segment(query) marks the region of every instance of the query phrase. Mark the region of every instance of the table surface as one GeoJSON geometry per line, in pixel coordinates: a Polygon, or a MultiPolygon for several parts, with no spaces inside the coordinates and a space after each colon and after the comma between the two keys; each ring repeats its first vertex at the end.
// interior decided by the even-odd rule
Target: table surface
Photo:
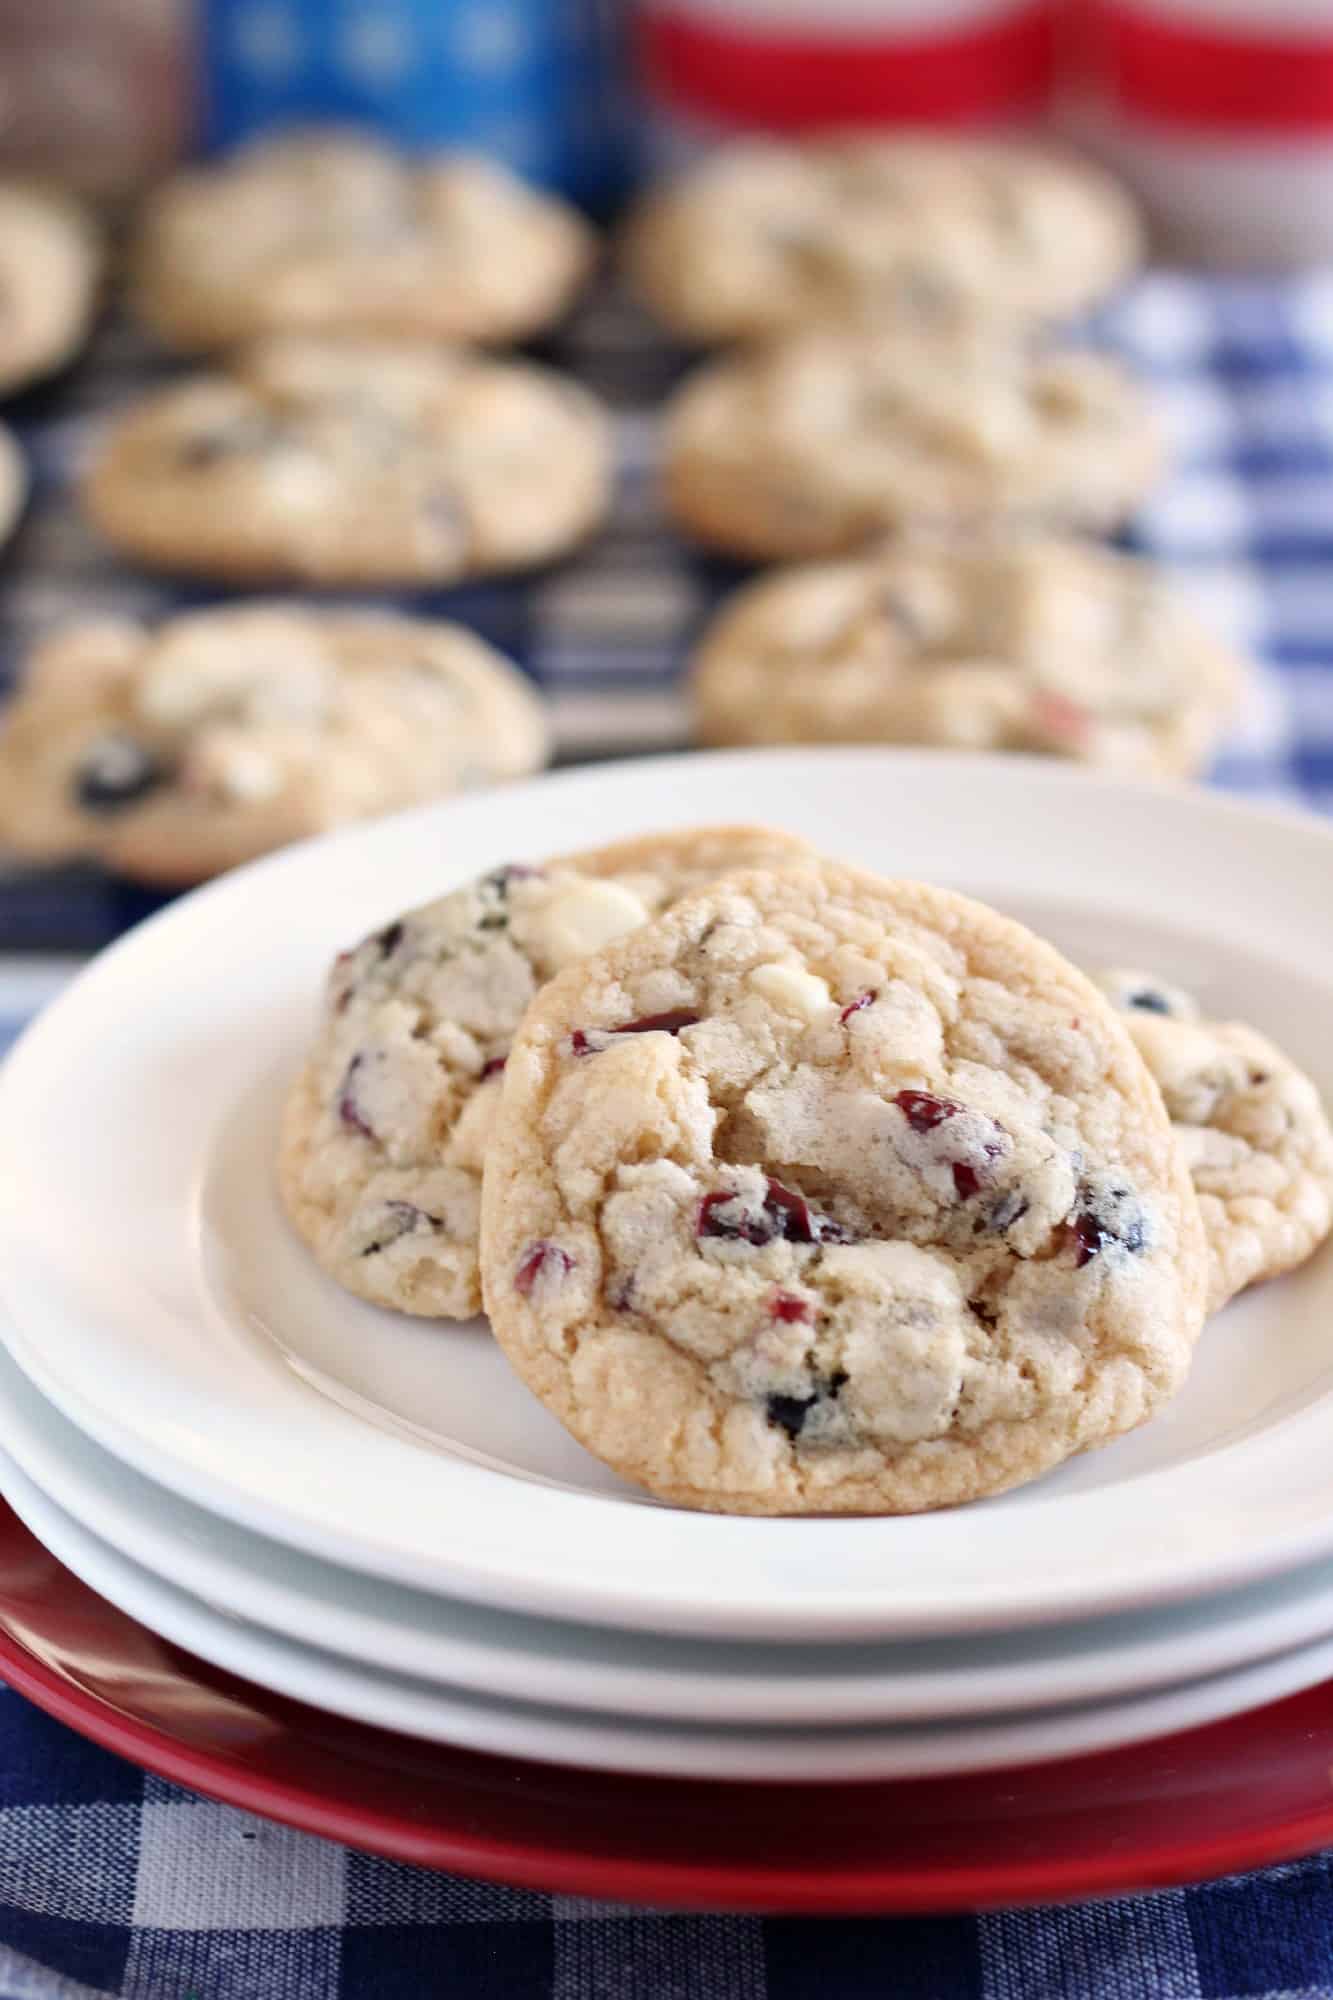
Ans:
{"type": "MultiPolygon", "coordinates": [[[[9,1691],[0,1691],[0,2000],[334,2000],[421,2000],[429,1992],[490,2000],[803,2000],[815,1994],[912,2000],[1247,2000],[1333,1996],[1333,1892],[1328,1857],[1186,1890],[1062,1909],[923,1920],[822,1920],[662,1915],[477,1884],[355,1854],[186,1793],[87,1744],[9,1691]]],[[[1249,700],[1210,781],[1234,789],[1333,810],[1333,275],[1274,285],[1155,272],[1103,315],[1093,330],[1146,377],[1171,441],[1174,471],[1125,539],[1170,568],[1206,618],[1259,661],[1249,700]]],[[[552,351],[615,404],[622,476],[614,526],[579,560],[518,585],[486,585],[394,601],[459,616],[518,658],[548,695],[562,763],[687,745],[680,667],[693,632],[741,571],[690,552],[664,528],[654,498],[655,405],[683,366],[613,293],[598,294],[552,351]]],[[[161,369],[125,326],[111,324],[79,367],[8,410],[34,466],[34,503],[0,570],[0,685],[41,631],[83,611],[149,615],[222,595],[133,573],[100,548],[69,501],[70,478],[100,421],[161,369]]],[[[145,892],[81,868],[30,874],[0,862],[0,1047],[95,949],[157,905],[145,892]]]]}

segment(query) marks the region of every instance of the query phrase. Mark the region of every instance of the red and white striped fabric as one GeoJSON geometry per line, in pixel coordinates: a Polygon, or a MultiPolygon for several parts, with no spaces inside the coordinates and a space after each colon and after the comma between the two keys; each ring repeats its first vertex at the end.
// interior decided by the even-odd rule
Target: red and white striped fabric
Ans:
{"type": "Polygon", "coordinates": [[[1053,73],[1055,0],[821,0],[642,0],[637,27],[639,63],[668,153],[677,154],[729,133],[756,129],[789,133],[909,123],[954,126],[1012,123],[1030,118],[1046,101],[1053,73]]]}
{"type": "Polygon", "coordinates": [[[1068,118],[1074,129],[1136,185],[1181,247],[1219,262],[1289,263],[1333,257],[1333,7],[1328,0],[1076,0],[1071,16],[1068,118]]]}

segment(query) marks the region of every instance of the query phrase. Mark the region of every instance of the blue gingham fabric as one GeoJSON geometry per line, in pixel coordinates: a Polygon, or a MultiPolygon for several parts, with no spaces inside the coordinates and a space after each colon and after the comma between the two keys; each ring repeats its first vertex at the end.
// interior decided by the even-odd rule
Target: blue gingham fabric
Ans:
{"type": "MultiPolygon", "coordinates": [[[[0,2000],[551,2000],[1089,2000],[1333,2000],[1333,1892],[1329,1856],[1190,1889],[1065,1909],[924,1920],[824,1920],[655,1914],[471,1883],[356,1854],[194,1797],[86,1744],[12,1693],[0,1692],[0,2000]]],[[[1154,274],[1104,316],[1096,333],[1132,361],[1150,386],[1171,441],[1174,470],[1127,539],[1171,569],[1206,617],[1257,660],[1250,696],[1213,778],[1227,787],[1333,809],[1333,275],[1274,286],[1154,274]]],[[[654,409],[681,362],[650,344],[627,305],[608,294],[594,301],[556,353],[615,403],[623,453],[616,525],[580,560],[517,586],[488,586],[410,601],[460,615],[519,658],[549,696],[563,761],[681,746],[688,740],[679,669],[690,637],[737,572],[689,553],[663,526],[653,497],[654,409]]],[[[9,411],[32,458],[38,485],[29,520],[0,574],[0,679],[12,674],[25,646],[56,619],[95,610],[152,613],[213,596],[133,574],[99,549],[68,502],[68,479],[104,411],[142,385],[155,366],[124,330],[112,326],[76,374],[9,411]]],[[[153,906],[143,891],[78,870],[33,876],[0,867],[0,1047],[85,955],[153,906]]]]}

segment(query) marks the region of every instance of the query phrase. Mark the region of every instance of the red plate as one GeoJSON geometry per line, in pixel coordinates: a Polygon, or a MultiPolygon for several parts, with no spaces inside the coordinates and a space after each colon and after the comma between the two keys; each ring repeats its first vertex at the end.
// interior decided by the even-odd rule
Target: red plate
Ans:
{"type": "Polygon", "coordinates": [[[1134,1749],[963,1779],[820,1786],[715,1784],[586,1773],[437,1747],[327,1715],[224,1674],[157,1638],[72,1577],[0,1502],[0,1678],[85,1736],[162,1775],[233,1804],[379,1854],[474,1876],[565,1893],[687,1908],[797,1912],[919,1912],[1058,1900],[1175,1884],[1291,1858],[1333,1842],[1333,1683],[1224,1723],[1134,1749]]]}

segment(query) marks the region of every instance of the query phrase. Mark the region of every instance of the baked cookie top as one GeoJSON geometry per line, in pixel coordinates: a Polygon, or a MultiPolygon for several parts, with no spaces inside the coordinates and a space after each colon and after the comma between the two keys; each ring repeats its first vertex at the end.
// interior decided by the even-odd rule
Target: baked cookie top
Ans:
{"type": "Polygon", "coordinates": [[[88,335],[97,302],[103,259],[99,235],[83,209],[65,194],[19,181],[0,180],[0,394],[7,394],[58,369],[82,347],[88,335]]]}
{"type": "Polygon", "coordinates": [[[373,612],[330,612],[261,601],[175,616],[151,630],[127,621],[77,624],[51,638],[32,656],[22,688],[0,723],[0,841],[43,861],[88,854],[129,875],[162,882],[197,881],[288,841],[340,824],[535,770],[545,761],[547,736],[541,703],[525,678],[497,652],[461,626],[373,612]]]}
{"type": "Polygon", "coordinates": [[[229,373],[197,376],[152,392],[113,422],[84,479],[82,497],[95,523],[114,544],[165,568],[256,580],[294,579],[346,584],[435,583],[538,564],[562,552],[594,528],[608,504],[611,454],[608,419],[590,393],[551,370],[422,344],[291,338],[265,340],[236,357],[229,373]]]}
{"type": "Polygon", "coordinates": [[[801,144],[747,141],[724,148],[644,198],[627,232],[626,260],[631,278],[648,304],[671,329],[694,341],[748,339],[865,317],[878,325],[935,332],[983,326],[1017,329],[1082,311],[1112,289],[1136,265],[1142,250],[1140,226],[1128,196],[1119,186],[1088,165],[1021,147],[917,138],[813,140],[801,144]]]}
{"type": "Polygon", "coordinates": [[[1162,1093],[1182,1157],[1192,1177],[1208,1241],[1210,1264],[1209,1311],[1215,1311],[1247,1286],[1304,1263],[1333,1228],[1333,1132],[1315,1083],[1269,1040],[1242,1022],[1205,1020],[1194,996],[1138,971],[1120,969],[1100,974],[1098,983],[1123,1013],[1135,1042],[1162,1093]]]}
{"type": "Polygon", "coordinates": [[[769,828],[725,827],[657,834],[537,865],[507,865],[391,922],[336,961],[312,1048],[287,1102],[280,1151],[280,1182],[289,1217],[323,1266],[346,1288],[381,1304],[424,1316],[468,1318],[481,1308],[477,1247],[481,1176],[509,1045],[528,1003],[551,974],[731,868],[789,860],[809,852],[802,842],[769,828]]]}
{"type": "Polygon", "coordinates": [[[582,1443],[626,1476],[683,1505],[753,1513],[916,1511],[1003,1490],[1140,1423],[1182,1384],[1202,1318],[1207,1264],[1198,1210],[1157,1090],[1109,1003],[1049,945],[989,909],[947,891],[816,863],[728,878],[560,975],[536,998],[510,1051],[483,1191],[482,1278],[493,1330],[518,1372],[582,1443]]]}
{"type": "Polygon", "coordinates": [[[299,331],[421,335],[469,341],[507,342],[526,338],[561,317],[593,265],[594,234],[569,204],[530,187],[498,163],[463,151],[407,158],[366,137],[311,132],[255,143],[217,164],[179,172],[148,201],[132,257],[133,295],[140,314],[165,342],[191,352],[219,348],[268,332],[299,331]]]}
{"type": "Polygon", "coordinates": [[[665,481],[668,504],[686,528],[708,542],[761,559],[851,553],[886,531],[915,527],[977,529],[994,525],[1106,528],[1121,520],[1145,494],[1160,468],[1157,433],[1143,395],[1116,362],[1083,349],[1029,350],[1003,343],[909,339],[879,330],[808,335],[704,365],[676,392],[667,419],[665,481]]]}
{"type": "Polygon", "coordinates": [[[1207,764],[1240,692],[1244,670],[1144,561],[1088,544],[1037,539],[1029,541],[902,544],[859,559],[799,567],[766,576],[736,592],[704,634],[692,666],[691,688],[697,733],[710,744],[882,741],[1048,752],[1137,773],[1189,776],[1207,764]]]}

